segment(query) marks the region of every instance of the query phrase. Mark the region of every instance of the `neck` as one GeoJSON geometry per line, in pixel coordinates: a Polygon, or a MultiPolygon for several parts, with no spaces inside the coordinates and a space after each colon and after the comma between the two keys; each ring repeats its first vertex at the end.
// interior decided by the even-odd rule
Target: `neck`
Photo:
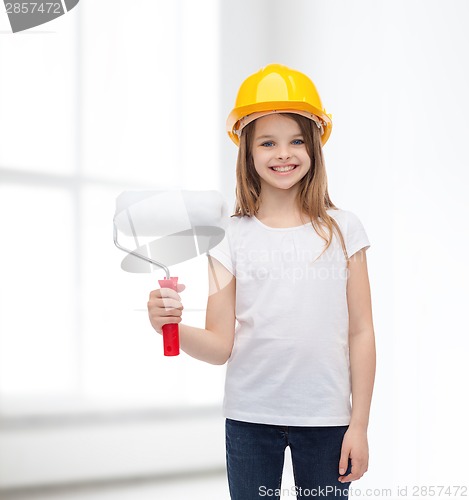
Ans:
{"type": "Polygon", "coordinates": [[[260,198],[259,209],[257,215],[257,219],[297,220],[295,219],[300,219],[303,213],[298,207],[296,198],[297,194],[297,189],[279,190],[281,189],[270,190],[263,187],[261,193],[260,198]]]}

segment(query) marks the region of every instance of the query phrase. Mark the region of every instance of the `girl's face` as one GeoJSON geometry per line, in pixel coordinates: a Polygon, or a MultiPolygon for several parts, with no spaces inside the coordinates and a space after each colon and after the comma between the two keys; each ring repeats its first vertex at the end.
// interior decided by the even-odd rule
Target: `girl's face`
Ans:
{"type": "Polygon", "coordinates": [[[298,183],[307,173],[311,166],[311,161],[307,151],[299,124],[294,120],[281,114],[272,114],[256,119],[252,147],[252,154],[255,168],[261,179],[261,188],[267,185],[280,189],[289,189],[298,183]]]}

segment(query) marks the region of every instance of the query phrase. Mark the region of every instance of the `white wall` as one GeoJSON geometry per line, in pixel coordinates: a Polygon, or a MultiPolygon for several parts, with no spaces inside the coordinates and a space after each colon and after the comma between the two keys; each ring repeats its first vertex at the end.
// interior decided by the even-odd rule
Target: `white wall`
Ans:
{"type": "Polygon", "coordinates": [[[355,2],[338,1],[273,2],[278,14],[277,28],[289,31],[288,43],[277,42],[270,57],[300,68],[312,75],[317,84],[327,110],[333,114],[334,129],[325,150],[332,200],[338,205],[355,211],[365,224],[372,245],[368,253],[378,354],[377,378],[370,427],[370,471],[356,487],[395,485],[465,485],[465,451],[469,443],[463,428],[468,418],[466,388],[469,372],[466,360],[468,348],[465,284],[469,276],[469,266],[464,254],[468,243],[467,220],[469,205],[467,196],[469,157],[467,148],[469,101],[467,94],[469,63],[467,56],[469,5],[462,1],[395,1],[381,2],[360,0],[355,2]]]}
{"type": "MultiPolygon", "coordinates": [[[[465,254],[468,242],[467,225],[469,204],[467,195],[469,159],[467,149],[469,99],[466,90],[468,86],[469,6],[464,0],[435,1],[315,0],[240,0],[234,4],[220,1],[219,90],[219,188],[233,207],[236,149],[224,132],[225,119],[232,106],[238,86],[245,77],[270,62],[281,62],[308,73],[317,85],[327,111],[333,114],[334,129],[325,149],[331,199],[337,206],[354,211],[362,219],[371,242],[368,257],[378,355],[378,367],[369,433],[370,447],[370,470],[353,488],[392,488],[395,497],[397,485],[465,485],[468,411],[466,388],[469,373],[467,360],[468,344],[466,315],[469,268],[465,254]]],[[[120,43],[120,30],[114,30],[115,43],[120,43]]],[[[104,38],[107,27],[100,26],[104,38]]]]}

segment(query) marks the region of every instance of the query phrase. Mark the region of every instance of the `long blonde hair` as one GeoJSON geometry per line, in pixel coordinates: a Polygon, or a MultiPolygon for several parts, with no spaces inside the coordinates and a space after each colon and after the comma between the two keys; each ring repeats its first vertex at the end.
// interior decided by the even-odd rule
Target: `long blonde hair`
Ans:
{"type": "MultiPolygon", "coordinates": [[[[307,214],[313,227],[326,244],[324,249],[317,259],[328,249],[332,241],[333,229],[338,234],[348,267],[349,261],[343,236],[338,224],[325,210],[330,209],[339,209],[332,202],[329,196],[327,186],[327,177],[322,149],[320,132],[315,122],[303,116],[293,113],[283,113],[281,114],[296,121],[300,127],[305,143],[306,149],[311,160],[311,166],[307,174],[301,179],[296,202],[300,211],[307,214]],[[328,228],[325,232],[323,226],[328,228]],[[318,221],[319,217],[324,222],[318,221]]],[[[249,216],[256,215],[259,209],[261,186],[260,178],[255,168],[252,153],[252,145],[256,120],[243,127],[239,146],[236,169],[236,194],[235,213],[231,216],[249,216]]]]}

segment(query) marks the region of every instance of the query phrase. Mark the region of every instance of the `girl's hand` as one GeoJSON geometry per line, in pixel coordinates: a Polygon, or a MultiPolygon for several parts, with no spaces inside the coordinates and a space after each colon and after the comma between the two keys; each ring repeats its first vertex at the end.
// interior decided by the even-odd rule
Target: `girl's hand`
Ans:
{"type": "Polygon", "coordinates": [[[182,311],[184,308],[181,302],[181,298],[178,293],[183,291],[186,287],[182,284],[177,284],[177,292],[167,287],[151,291],[147,307],[150,321],[153,327],[158,333],[162,334],[162,326],[169,323],[180,323],[182,320],[182,311]]]}
{"type": "Polygon", "coordinates": [[[342,444],[340,461],[339,462],[339,472],[340,476],[338,480],[343,483],[358,480],[368,469],[369,452],[368,447],[367,434],[366,430],[352,427],[349,427],[344,436],[342,444]],[[348,475],[344,475],[347,469],[349,456],[352,462],[351,471],[348,475]]]}

